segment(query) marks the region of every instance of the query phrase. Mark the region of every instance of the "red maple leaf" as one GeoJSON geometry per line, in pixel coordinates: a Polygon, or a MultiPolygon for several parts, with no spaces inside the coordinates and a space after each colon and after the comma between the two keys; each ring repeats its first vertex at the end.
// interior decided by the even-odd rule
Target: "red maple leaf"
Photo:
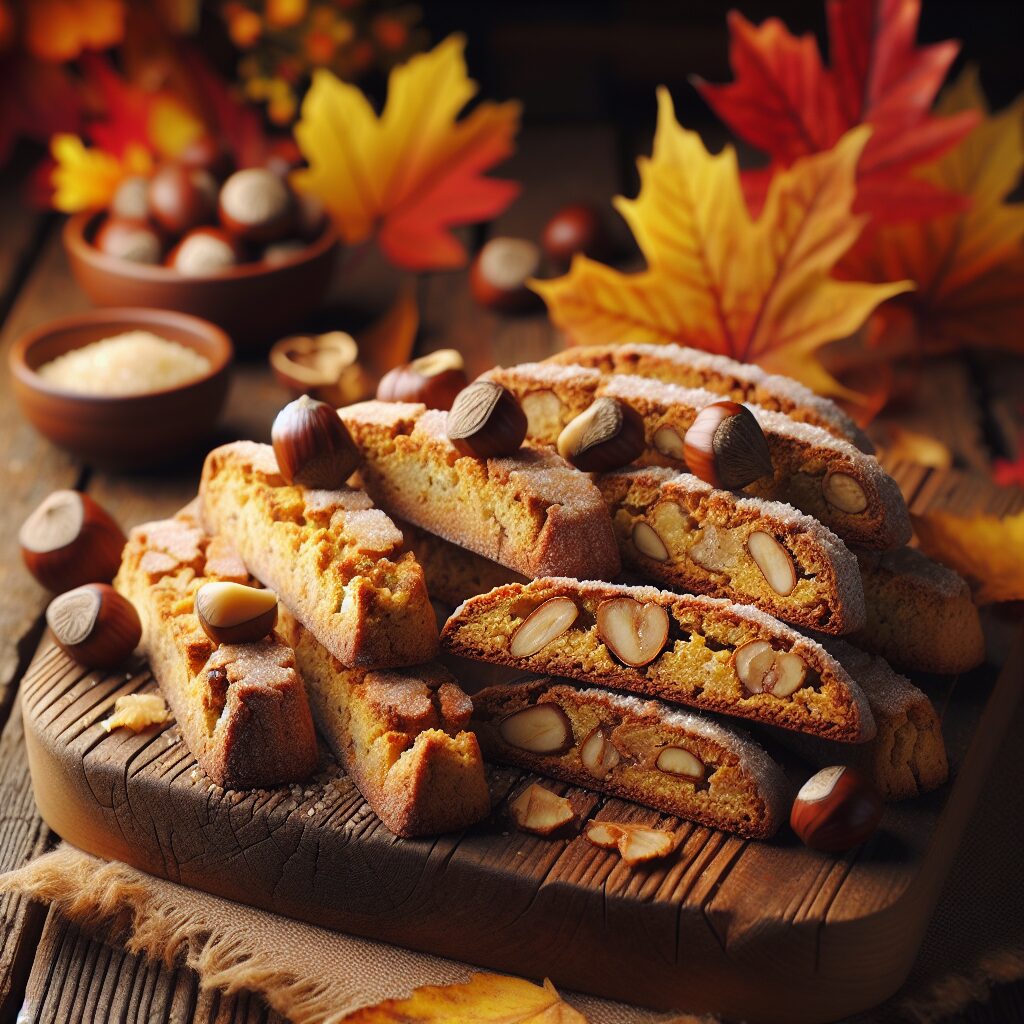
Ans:
{"type": "MultiPolygon", "coordinates": [[[[729,12],[730,60],[736,80],[718,86],[696,79],[694,84],[715,112],[738,136],[767,153],[775,165],[788,166],[802,156],[832,148],[845,131],[858,124],[870,124],[873,131],[858,167],[858,196],[854,212],[870,214],[883,221],[925,218],[961,209],[965,201],[959,196],[911,176],[914,168],[939,156],[963,139],[978,122],[976,111],[945,117],[932,116],[930,108],[960,45],[954,40],[921,47],[915,43],[921,0],[828,0],[827,9],[832,67],[825,66],[813,35],[794,37],[780,20],[771,17],[757,27],[735,11],[729,12]]],[[[747,175],[743,186],[753,209],[760,209],[770,174],[763,171],[747,175]]]]}

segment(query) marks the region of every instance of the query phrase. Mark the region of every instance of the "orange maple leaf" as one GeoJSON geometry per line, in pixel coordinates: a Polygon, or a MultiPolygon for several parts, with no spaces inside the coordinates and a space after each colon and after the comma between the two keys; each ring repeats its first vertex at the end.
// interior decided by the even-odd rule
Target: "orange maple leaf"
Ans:
{"type": "Polygon", "coordinates": [[[652,160],[640,160],[642,188],[637,200],[616,199],[615,204],[631,228],[647,260],[647,271],[628,275],[581,256],[576,258],[567,277],[532,284],[547,302],[552,319],[577,343],[677,342],[760,364],[769,370],[796,377],[820,392],[850,396],[817,360],[817,349],[858,329],[880,302],[913,286],[907,281],[870,284],[832,280],[829,272],[860,234],[865,218],[850,214],[855,194],[855,166],[871,131],[866,126],[852,130],[832,150],[801,159],[773,178],[761,217],[752,219],[742,196],[735,152],[730,146],[716,156],[709,155],[698,134],[678,125],[668,91],[659,89],[659,116],[652,160]]]}
{"type": "Polygon", "coordinates": [[[24,5],[26,48],[33,54],[43,60],[58,62],[73,60],[86,50],[104,50],[123,40],[127,8],[123,0],[33,0],[24,5]]]}
{"type": "Polygon", "coordinates": [[[1009,204],[1004,200],[1017,185],[1024,167],[1024,95],[998,115],[990,116],[975,70],[967,70],[944,94],[937,107],[942,112],[976,111],[985,117],[959,146],[919,173],[923,181],[967,195],[971,203],[964,211],[920,222],[879,226],[864,237],[839,266],[843,275],[877,282],[907,276],[917,282],[917,292],[879,310],[884,329],[879,336],[879,354],[885,358],[904,350],[940,351],[975,345],[1024,351],[1024,335],[1019,328],[1024,316],[1024,204],[1009,204]]]}
{"type": "Polygon", "coordinates": [[[380,248],[393,263],[414,270],[454,267],[466,262],[466,249],[449,231],[452,226],[488,219],[500,213],[519,191],[516,183],[484,177],[482,173],[511,154],[520,116],[519,103],[482,103],[459,122],[456,118],[478,89],[466,74],[463,37],[455,35],[391,71],[385,108],[379,118],[361,91],[323,69],[316,71],[294,134],[309,166],[295,173],[297,187],[322,199],[345,241],[354,245],[366,240],[376,231],[380,248]]]}

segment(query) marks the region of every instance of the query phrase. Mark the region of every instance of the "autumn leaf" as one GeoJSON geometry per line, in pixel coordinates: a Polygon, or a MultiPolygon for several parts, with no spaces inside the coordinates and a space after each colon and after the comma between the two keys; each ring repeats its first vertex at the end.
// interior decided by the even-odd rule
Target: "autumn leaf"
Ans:
{"type": "Polygon", "coordinates": [[[148,175],[153,169],[152,158],[146,149],[133,144],[129,145],[121,159],[101,149],[86,147],[79,137],[68,134],[57,134],[51,140],[51,154],[55,162],[51,175],[53,190],[52,204],[55,208],[67,213],[104,208],[108,206],[119,183],[128,175],[148,175]]]}
{"type": "Polygon", "coordinates": [[[467,77],[463,53],[464,39],[456,35],[391,71],[386,104],[379,118],[362,92],[322,68],[314,73],[312,85],[304,100],[295,135],[309,166],[295,173],[297,187],[322,199],[345,242],[358,245],[376,231],[380,248],[392,263],[414,270],[454,267],[466,262],[465,248],[450,232],[450,227],[491,218],[501,212],[519,191],[516,183],[483,177],[483,172],[511,154],[520,112],[518,103],[482,103],[460,122],[455,119],[476,92],[476,84],[467,77]]]}
{"type": "MultiPolygon", "coordinates": [[[[963,207],[957,191],[914,178],[911,171],[954,147],[977,123],[977,114],[966,110],[936,118],[930,108],[960,45],[951,41],[918,48],[915,42],[921,0],[831,0],[827,6],[832,68],[825,67],[813,35],[793,36],[782,22],[772,17],[756,27],[735,10],[729,14],[730,60],[736,80],[717,86],[696,79],[694,83],[709,105],[738,136],[770,155],[772,163],[786,168],[802,156],[831,149],[845,132],[859,124],[869,124],[873,130],[858,167],[858,193],[854,211],[870,213],[877,220],[901,220],[929,217],[963,207]]],[[[757,210],[772,172],[745,176],[748,198],[757,210]]]]}
{"type": "Polygon", "coordinates": [[[86,50],[104,50],[119,43],[124,35],[126,8],[124,0],[32,0],[24,5],[25,29],[25,44],[30,53],[46,61],[61,62],[73,60],[86,50]]]}
{"type": "Polygon", "coordinates": [[[584,257],[577,257],[567,277],[532,283],[548,304],[550,315],[575,343],[676,342],[759,364],[769,370],[794,376],[821,393],[849,395],[817,360],[817,351],[827,343],[855,332],[880,302],[911,287],[908,281],[873,284],[834,281],[829,275],[836,261],[850,248],[862,229],[864,218],[851,215],[855,168],[871,129],[861,127],[846,134],[832,150],[802,159],[773,178],[761,216],[754,221],[743,201],[735,152],[730,146],[716,156],[709,155],[698,134],[678,125],[668,91],[659,89],[659,116],[652,160],[640,160],[641,190],[637,200],[615,200],[647,260],[647,271],[628,275],[584,257]]]}
{"type": "Polygon", "coordinates": [[[1019,328],[1024,317],[1024,204],[1008,204],[1005,197],[1015,188],[1024,169],[1024,96],[998,114],[990,117],[975,70],[967,70],[943,96],[937,109],[950,113],[971,111],[984,116],[969,137],[932,165],[918,172],[922,181],[967,195],[971,202],[966,210],[922,222],[879,226],[841,262],[841,273],[861,280],[884,281],[906,276],[917,281],[917,292],[879,310],[885,329],[878,344],[882,358],[907,350],[943,351],[966,346],[985,346],[1024,351],[1024,335],[1019,328]],[[908,310],[912,331],[904,331],[908,310]]]}
{"type": "Polygon", "coordinates": [[[1013,515],[1001,518],[985,515],[958,516],[948,512],[932,511],[912,516],[913,525],[922,550],[932,558],[954,569],[971,583],[975,601],[980,605],[1004,601],[1024,600],[1024,509],[1013,515]]]}
{"type": "Polygon", "coordinates": [[[467,983],[459,985],[427,986],[416,989],[407,1000],[392,1000],[358,1011],[344,1018],[344,1024],[449,1024],[454,1021],[464,1024],[586,1024],[586,1018],[562,1000],[552,984],[546,979],[542,987],[518,978],[482,973],[478,973],[467,983]]]}

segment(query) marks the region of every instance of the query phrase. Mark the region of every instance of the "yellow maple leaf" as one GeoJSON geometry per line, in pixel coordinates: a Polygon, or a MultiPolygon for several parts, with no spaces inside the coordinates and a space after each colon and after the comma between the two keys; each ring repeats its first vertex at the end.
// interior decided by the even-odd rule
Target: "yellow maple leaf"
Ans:
{"type": "Polygon", "coordinates": [[[882,355],[923,346],[933,351],[972,345],[1024,350],[1024,337],[1019,326],[1024,314],[1024,204],[1007,204],[1006,197],[1016,188],[1024,168],[1024,95],[998,114],[990,115],[975,69],[969,67],[942,96],[935,110],[942,115],[977,109],[984,118],[963,142],[918,173],[924,181],[971,198],[967,208],[959,213],[882,227],[869,233],[842,263],[843,274],[880,282],[906,276],[917,281],[917,292],[879,310],[886,329],[880,340],[882,355]],[[897,316],[909,309],[914,327],[913,332],[900,331],[897,316]]]}
{"type": "Polygon", "coordinates": [[[99,148],[87,148],[78,136],[67,134],[57,134],[51,140],[51,154],[56,164],[51,174],[51,183],[54,189],[53,204],[56,209],[69,213],[107,207],[119,183],[128,175],[149,175],[152,171],[152,157],[145,148],[136,144],[128,145],[121,160],[99,148]]]}
{"type": "Polygon", "coordinates": [[[344,1018],[344,1024],[449,1024],[455,1020],[463,1024],[586,1024],[586,1018],[562,1000],[552,984],[546,979],[542,987],[517,978],[478,972],[468,983],[457,985],[420,987],[406,1000],[389,1000],[376,1006],[357,1011],[344,1018]]]}
{"type": "Polygon", "coordinates": [[[412,270],[458,266],[466,261],[465,248],[449,231],[452,226],[491,218],[502,210],[518,192],[516,183],[484,177],[482,173],[511,154],[520,116],[519,103],[482,103],[459,122],[456,118],[478,89],[466,72],[463,37],[455,35],[390,72],[386,104],[379,118],[362,92],[324,69],[315,71],[294,135],[309,166],[294,173],[297,187],[322,199],[344,240],[351,245],[367,240],[376,231],[380,247],[392,262],[412,270]]]}
{"type": "Polygon", "coordinates": [[[1024,509],[1016,514],[1000,518],[981,514],[963,516],[941,511],[932,511],[912,515],[913,526],[923,551],[934,559],[954,569],[971,583],[976,603],[983,605],[1003,601],[1024,600],[1024,509]]]}
{"type": "Polygon", "coordinates": [[[652,159],[640,161],[641,189],[638,199],[616,198],[615,205],[625,218],[647,260],[647,271],[627,275],[584,257],[576,257],[567,277],[532,284],[547,302],[552,319],[577,343],[677,342],[760,364],[770,371],[792,375],[820,392],[849,395],[818,362],[815,352],[825,344],[855,332],[880,302],[913,286],[907,281],[873,284],[832,280],[829,272],[860,234],[865,219],[850,214],[856,191],[855,167],[871,131],[863,126],[849,132],[831,150],[804,158],[773,177],[761,216],[752,219],[742,195],[735,151],[730,145],[715,157],[707,152],[699,135],[678,125],[669,93],[663,88],[658,91],[659,115],[652,159]]]}

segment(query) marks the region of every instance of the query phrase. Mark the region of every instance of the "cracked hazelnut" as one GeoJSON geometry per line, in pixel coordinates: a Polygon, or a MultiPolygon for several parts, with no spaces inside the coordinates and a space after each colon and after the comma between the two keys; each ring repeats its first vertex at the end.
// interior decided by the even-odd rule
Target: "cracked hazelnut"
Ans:
{"type": "Polygon", "coordinates": [[[383,401],[421,403],[432,409],[449,410],[458,394],[468,385],[462,356],[456,349],[441,349],[390,370],[382,377],[375,396],[383,401]]]}
{"type": "Polygon", "coordinates": [[[645,446],[643,418],[632,407],[614,398],[601,397],[566,425],[558,437],[557,446],[560,455],[578,468],[588,472],[604,472],[627,465],[633,461],[643,452],[645,446]]]}
{"type": "Polygon", "coordinates": [[[876,831],[884,809],[883,799],[870,782],[853,769],[846,766],[832,766],[823,769],[809,779],[799,791],[791,808],[790,823],[794,831],[807,847],[826,852],[842,852],[862,843],[876,831]]]}
{"type": "Polygon", "coordinates": [[[653,445],[658,452],[667,457],[680,462],[685,462],[685,452],[683,439],[675,428],[664,424],[656,430],[652,438],[653,445]]]}
{"type": "Polygon", "coordinates": [[[569,800],[534,782],[509,804],[509,812],[518,829],[540,835],[549,835],[571,822],[574,816],[569,800]]]}
{"type": "Polygon", "coordinates": [[[772,472],[772,464],[768,444],[760,425],[750,410],[744,406],[732,401],[720,401],[707,406],[700,410],[684,438],[685,461],[690,472],[714,486],[727,489],[741,488],[772,472]]]}
{"type": "Polygon", "coordinates": [[[733,658],[734,667],[740,680],[749,693],[768,693],[778,697],[787,697],[802,687],[806,676],[806,666],[801,658],[794,653],[775,650],[768,641],[754,640],[744,644],[735,651],[733,658]]]}
{"type": "Polygon", "coordinates": [[[654,528],[645,522],[636,522],[633,528],[631,537],[634,547],[645,556],[659,562],[666,562],[669,558],[669,551],[660,536],[654,528]]]}
{"type": "Polygon", "coordinates": [[[254,643],[262,639],[275,628],[278,614],[277,595],[272,591],[227,581],[216,581],[203,584],[195,594],[195,609],[199,622],[207,636],[216,644],[239,644],[254,643]]]}
{"type": "Polygon", "coordinates": [[[568,597],[552,597],[534,609],[515,631],[510,642],[510,654],[517,658],[527,658],[537,653],[568,630],[578,616],[578,607],[568,597]]]}
{"type": "Polygon", "coordinates": [[[562,427],[563,403],[553,391],[546,389],[526,393],[521,400],[521,406],[527,418],[528,427],[527,432],[530,437],[542,439],[557,437],[562,427]]]}
{"type": "Polygon", "coordinates": [[[671,853],[679,842],[678,834],[632,823],[601,821],[589,823],[584,835],[593,845],[606,849],[617,849],[623,861],[630,866],[647,861],[664,857],[671,853]]]}
{"type": "Polygon", "coordinates": [[[797,580],[793,559],[785,547],[769,534],[762,531],[753,531],[747,539],[747,549],[751,557],[760,570],[771,589],[781,596],[787,596],[794,590],[797,580]]]}
{"type": "Polygon", "coordinates": [[[669,746],[662,749],[659,753],[655,763],[656,768],[665,773],[679,776],[698,781],[703,780],[705,773],[705,766],[698,758],[689,751],[681,747],[669,746]]]}
{"type": "Polygon", "coordinates": [[[40,584],[52,591],[60,593],[87,583],[111,581],[117,573],[126,538],[121,529],[109,514],[88,495],[72,490],[59,490],[50,494],[26,519],[19,532],[19,543],[23,560],[29,571],[40,584]]]}
{"type": "Polygon", "coordinates": [[[287,482],[318,489],[340,489],[360,463],[360,452],[347,429],[331,406],[304,395],[282,408],[272,426],[272,444],[281,474],[287,482]]]}
{"type": "Polygon", "coordinates": [[[470,271],[470,285],[472,293],[480,304],[488,308],[508,312],[524,310],[538,302],[538,298],[527,286],[527,281],[536,275],[540,266],[541,253],[539,247],[532,242],[524,239],[497,237],[485,243],[472,263],[470,271]]]}
{"type": "Polygon", "coordinates": [[[503,740],[511,746],[539,755],[563,755],[574,745],[574,737],[570,721],[562,708],[550,701],[530,706],[513,713],[503,719],[499,726],[499,732],[503,740]]]}
{"type": "Polygon", "coordinates": [[[598,725],[588,736],[580,746],[580,760],[595,779],[604,780],[621,761],[621,756],[619,752],[610,740],[602,727],[598,725]]]}
{"type": "Polygon", "coordinates": [[[828,504],[840,511],[850,514],[858,514],[864,511],[868,504],[866,496],[859,482],[848,474],[840,472],[831,472],[826,475],[822,485],[824,497],[828,504]]]}
{"type": "Polygon", "coordinates": [[[659,604],[649,603],[645,604],[628,597],[603,600],[596,611],[597,634],[617,659],[632,667],[641,667],[650,663],[662,652],[668,638],[669,628],[669,616],[667,610],[659,604]]]}
{"type": "Polygon", "coordinates": [[[46,612],[46,621],[59,647],[75,661],[87,668],[112,668],[130,656],[141,639],[141,624],[134,606],[107,583],[91,583],[60,595],[50,602],[46,612]]]}
{"type": "Polygon", "coordinates": [[[221,188],[219,198],[219,215],[221,223],[230,233],[241,241],[257,244],[266,244],[287,237],[293,226],[293,212],[292,194],[280,176],[265,168],[246,168],[229,176],[221,188]]]}
{"type": "Polygon", "coordinates": [[[495,382],[487,380],[478,380],[464,389],[457,395],[447,416],[447,435],[457,450],[466,455],[485,458],[513,455],[519,450],[526,436],[527,422],[523,411],[512,392],[495,382]]]}

